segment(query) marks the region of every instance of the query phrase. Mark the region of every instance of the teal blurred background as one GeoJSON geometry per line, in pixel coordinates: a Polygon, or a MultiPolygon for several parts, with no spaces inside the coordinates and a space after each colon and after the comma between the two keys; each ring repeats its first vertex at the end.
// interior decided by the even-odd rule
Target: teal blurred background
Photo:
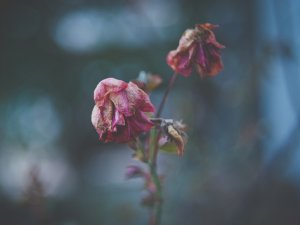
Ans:
{"type": "Polygon", "coordinates": [[[300,2],[296,0],[259,0],[249,1],[227,0],[187,0],[123,0],[110,1],[96,0],[1,0],[0,5],[0,182],[0,225],[15,225],[51,224],[56,225],[84,225],[147,224],[149,217],[148,209],[140,207],[143,185],[141,180],[126,180],[124,176],[126,166],[139,163],[131,159],[132,150],[122,145],[100,143],[89,119],[93,105],[93,91],[99,81],[107,77],[113,77],[127,81],[135,79],[141,70],[162,75],[165,83],[151,95],[152,102],[157,106],[172,72],[165,62],[165,57],[169,51],[176,48],[180,37],[185,29],[192,28],[194,24],[208,22],[221,25],[216,31],[217,40],[226,46],[222,53],[224,68],[220,75],[214,78],[201,80],[197,74],[192,74],[189,78],[179,77],[162,116],[182,120],[188,125],[189,140],[184,157],[162,153],[159,158],[159,172],[165,175],[164,186],[165,199],[162,220],[164,225],[211,225],[233,225],[238,224],[265,225],[300,224],[300,130],[299,111],[300,59],[299,18],[300,2]]]}

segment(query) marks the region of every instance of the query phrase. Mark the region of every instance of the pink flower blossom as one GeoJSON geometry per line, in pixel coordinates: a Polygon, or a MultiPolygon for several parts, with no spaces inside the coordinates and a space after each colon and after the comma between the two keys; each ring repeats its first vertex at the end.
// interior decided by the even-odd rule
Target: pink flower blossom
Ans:
{"type": "Polygon", "coordinates": [[[208,76],[215,76],[223,69],[223,65],[220,54],[220,49],[224,48],[224,46],[217,42],[214,34],[212,30],[218,26],[208,23],[204,24],[197,24],[194,29],[190,29],[186,30],[179,41],[179,45],[176,50],[170,51],[167,57],[167,62],[170,67],[176,72],[185,76],[186,77],[190,75],[194,67],[199,74],[202,78],[208,76]]]}
{"type": "Polygon", "coordinates": [[[135,84],[131,82],[127,83],[123,81],[112,78],[108,78],[101,81],[97,86],[94,92],[95,105],[93,109],[91,118],[93,126],[95,127],[101,141],[108,142],[112,142],[112,141],[124,143],[134,140],[136,136],[146,131],[149,131],[153,125],[144,112],[154,112],[155,108],[150,101],[149,96],[135,84]]]}

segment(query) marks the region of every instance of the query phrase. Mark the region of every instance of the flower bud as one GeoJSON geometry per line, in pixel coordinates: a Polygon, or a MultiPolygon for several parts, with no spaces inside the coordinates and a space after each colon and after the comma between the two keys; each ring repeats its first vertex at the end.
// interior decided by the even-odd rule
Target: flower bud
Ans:
{"type": "Polygon", "coordinates": [[[128,179],[139,177],[145,176],[144,175],[144,174],[143,170],[139,167],[134,165],[129,165],[131,166],[128,166],[125,173],[125,177],[128,179]]]}

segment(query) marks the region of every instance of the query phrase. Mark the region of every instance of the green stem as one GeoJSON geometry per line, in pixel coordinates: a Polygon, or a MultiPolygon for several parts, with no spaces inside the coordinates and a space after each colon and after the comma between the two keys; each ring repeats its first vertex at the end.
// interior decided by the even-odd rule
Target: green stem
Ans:
{"type": "MultiPolygon", "coordinates": [[[[155,194],[154,216],[153,220],[153,225],[161,225],[162,205],[163,198],[162,193],[162,187],[160,179],[157,173],[157,164],[158,144],[159,138],[161,134],[161,130],[156,130],[158,129],[154,127],[151,131],[150,133],[149,154],[149,159],[148,164],[151,176],[151,178],[155,186],[155,191],[154,196],[155,194]]],[[[168,86],[165,92],[162,100],[160,104],[157,112],[155,118],[159,118],[161,114],[167,98],[171,89],[172,89],[177,77],[177,73],[174,73],[170,79],[168,86]]]]}
{"type": "Polygon", "coordinates": [[[161,224],[162,206],[162,190],[161,183],[159,177],[157,173],[156,167],[157,166],[154,165],[150,166],[150,170],[152,179],[156,187],[155,198],[154,212],[154,216],[153,225],[159,225],[161,224]]]}
{"type": "Polygon", "coordinates": [[[157,131],[156,128],[153,128],[150,133],[150,146],[149,144],[150,150],[149,160],[148,164],[150,172],[151,178],[155,186],[155,190],[154,197],[155,195],[154,212],[154,217],[152,221],[153,221],[153,225],[159,225],[161,221],[162,209],[162,188],[161,184],[160,179],[157,173],[156,160],[157,160],[158,144],[158,139],[160,135],[160,131],[157,131]]]}

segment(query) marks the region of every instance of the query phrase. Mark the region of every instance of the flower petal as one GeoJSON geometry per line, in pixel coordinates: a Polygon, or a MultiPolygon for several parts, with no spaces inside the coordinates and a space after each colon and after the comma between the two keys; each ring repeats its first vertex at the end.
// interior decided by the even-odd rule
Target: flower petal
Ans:
{"type": "Polygon", "coordinates": [[[109,78],[102,80],[97,86],[94,92],[94,99],[97,105],[101,106],[102,105],[103,105],[106,98],[110,93],[113,93],[118,92],[125,89],[127,87],[127,83],[123,81],[113,78],[109,78]]]}
{"type": "Polygon", "coordinates": [[[141,89],[134,83],[133,82],[129,82],[128,87],[126,90],[129,102],[130,105],[134,105],[136,108],[136,109],[140,110],[144,112],[154,112],[155,110],[155,108],[151,102],[148,94],[146,93],[141,89]]]}
{"type": "Polygon", "coordinates": [[[210,76],[214,76],[218,74],[223,68],[223,64],[221,58],[218,48],[211,44],[209,44],[203,45],[199,44],[196,59],[197,60],[196,69],[201,77],[210,76]]]}
{"type": "Polygon", "coordinates": [[[116,108],[118,111],[126,116],[130,116],[133,115],[135,110],[134,105],[129,105],[128,95],[127,94],[126,90],[122,90],[122,91],[115,93],[111,93],[109,97],[114,104],[116,108]]]}
{"type": "Polygon", "coordinates": [[[123,115],[124,114],[119,113],[119,111],[117,110],[115,110],[114,116],[112,120],[112,127],[116,127],[117,125],[121,125],[125,126],[125,119],[123,115]]]}
{"type": "Polygon", "coordinates": [[[142,132],[144,132],[150,130],[153,126],[154,125],[143,112],[139,111],[137,111],[134,117],[129,117],[127,121],[133,135],[138,135],[142,132]]]}
{"type": "Polygon", "coordinates": [[[103,140],[103,135],[106,131],[107,130],[103,124],[104,124],[102,119],[101,112],[98,106],[96,105],[95,105],[92,112],[91,119],[92,123],[96,130],[99,135],[99,139],[102,140],[103,140]]]}
{"type": "Polygon", "coordinates": [[[190,75],[192,71],[191,54],[194,51],[181,51],[173,50],[175,51],[170,51],[168,55],[167,56],[167,62],[170,67],[176,72],[185,76],[186,77],[190,75]]]}

